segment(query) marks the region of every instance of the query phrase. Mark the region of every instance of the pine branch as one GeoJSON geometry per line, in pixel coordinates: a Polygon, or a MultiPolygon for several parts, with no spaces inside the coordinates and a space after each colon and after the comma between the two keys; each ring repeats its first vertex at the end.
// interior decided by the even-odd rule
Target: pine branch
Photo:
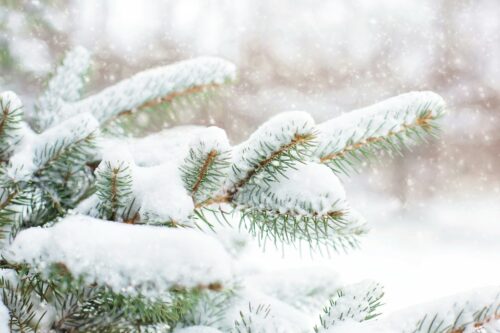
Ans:
{"type": "Polygon", "coordinates": [[[121,114],[129,114],[131,110],[136,110],[143,107],[150,107],[158,103],[169,103],[177,97],[194,94],[211,87],[217,87],[235,79],[235,68],[233,64],[221,59],[208,57],[189,60],[170,65],[141,72],[108,88],[97,94],[84,99],[78,102],[66,104],[63,108],[64,114],[73,115],[83,112],[90,112],[102,123],[121,114]]]}
{"type": "Polygon", "coordinates": [[[204,131],[198,140],[192,143],[187,156],[180,168],[184,185],[193,198],[193,202],[197,205],[212,198],[221,188],[229,167],[229,145],[224,131],[213,127],[204,131]]]}
{"type": "MultiPolygon", "coordinates": [[[[271,181],[275,181],[277,176],[284,173],[288,168],[292,168],[296,162],[304,161],[308,150],[312,145],[315,136],[311,133],[305,135],[295,134],[293,138],[290,142],[284,144],[274,151],[267,157],[263,158],[256,158],[253,162],[254,168],[248,171],[234,186],[229,192],[230,197],[234,197],[248,185],[254,185],[260,189],[262,185],[253,180],[258,176],[263,177],[258,181],[268,185],[271,181]]],[[[238,168],[235,164],[232,168],[238,168]]]]}
{"type": "Polygon", "coordinates": [[[268,240],[272,241],[275,245],[282,244],[291,244],[296,245],[304,242],[310,246],[311,250],[315,248],[321,251],[323,247],[327,250],[332,249],[336,251],[345,250],[358,247],[359,243],[358,238],[367,232],[363,225],[354,220],[351,220],[349,215],[343,211],[332,211],[327,214],[321,216],[309,215],[309,216],[297,214],[290,212],[267,211],[259,208],[241,209],[241,217],[240,224],[246,229],[264,245],[268,240]]]}
{"type": "Polygon", "coordinates": [[[97,195],[100,201],[99,204],[98,209],[102,218],[114,221],[120,218],[125,208],[129,205],[132,195],[132,178],[129,166],[125,162],[113,163],[107,161],[103,161],[96,171],[96,183],[97,195]]]}
{"type": "Polygon", "coordinates": [[[7,160],[10,154],[19,141],[20,137],[21,122],[23,118],[22,104],[17,95],[12,92],[4,92],[0,94],[0,159],[4,161],[7,160]]]}
{"type": "Polygon", "coordinates": [[[2,241],[1,245],[4,246],[11,241],[24,226],[25,224],[25,217],[31,207],[31,197],[32,193],[30,187],[27,188],[3,189],[9,193],[0,206],[0,240],[2,241]]]}
{"type": "Polygon", "coordinates": [[[241,193],[247,191],[251,192],[255,190],[266,188],[270,184],[276,181],[279,176],[299,163],[304,162],[308,158],[315,139],[314,122],[309,115],[301,112],[280,113],[262,125],[252,134],[248,140],[234,148],[231,169],[226,186],[228,195],[236,202],[243,203],[239,199],[241,193]]]}
{"type": "Polygon", "coordinates": [[[377,158],[377,151],[383,150],[393,153],[401,154],[402,148],[407,148],[414,144],[425,141],[428,136],[435,136],[438,131],[437,120],[444,114],[444,103],[440,97],[431,93],[421,92],[407,94],[396,97],[367,108],[351,112],[320,125],[319,145],[315,153],[321,163],[326,163],[334,172],[347,174],[365,159],[377,158]]]}
{"type": "Polygon", "coordinates": [[[40,311],[34,298],[37,292],[44,296],[45,294],[47,286],[42,285],[41,286],[37,276],[22,276],[17,282],[13,283],[10,281],[0,277],[1,295],[3,304],[8,308],[10,317],[9,324],[9,329],[13,332],[26,333],[37,332],[41,321],[45,315],[45,312],[40,311]]]}

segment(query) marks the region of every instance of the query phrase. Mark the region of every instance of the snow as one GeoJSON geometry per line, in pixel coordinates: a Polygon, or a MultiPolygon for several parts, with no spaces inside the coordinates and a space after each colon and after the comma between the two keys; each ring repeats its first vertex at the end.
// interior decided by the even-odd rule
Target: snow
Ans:
{"type": "Polygon", "coordinates": [[[185,222],[192,213],[194,209],[193,201],[191,197],[187,192],[182,181],[180,174],[179,166],[174,163],[166,162],[159,165],[147,167],[132,167],[133,193],[141,207],[140,210],[141,216],[151,221],[166,222],[166,221],[185,222]]]}
{"type": "Polygon", "coordinates": [[[178,126],[178,127],[166,129],[142,138],[112,138],[105,137],[100,139],[99,145],[101,149],[104,159],[109,154],[113,154],[113,151],[119,151],[127,156],[132,155],[133,161],[139,166],[153,166],[169,161],[173,163],[180,163],[185,157],[189,149],[191,142],[195,142],[207,128],[200,126],[178,126]]]}
{"type": "Polygon", "coordinates": [[[9,332],[9,325],[10,317],[8,309],[6,308],[4,304],[0,301],[0,331],[3,332],[9,332]]]}
{"type": "MultiPolygon", "coordinates": [[[[224,131],[214,127],[207,129],[193,126],[167,130],[142,138],[131,138],[121,141],[114,139],[105,139],[100,142],[102,161],[126,162],[130,167],[132,179],[132,187],[133,195],[140,208],[141,217],[149,223],[163,223],[169,221],[173,221],[182,223],[188,220],[194,209],[193,200],[186,190],[182,181],[181,174],[179,167],[187,154],[190,146],[194,142],[199,142],[204,139],[206,133],[209,145],[228,145],[224,131]]],[[[80,206],[78,211],[85,212],[92,211],[92,206],[98,203],[95,199],[89,199],[80,206]]]]}
{"type": "Polygon", "coordinates": [[[432,92],[425,91],[423,92],[412,92],[393,97],[376,104],[360,109],[349,112],[318,125],[319,132],[318,139],[318,146],[316,149],[316,156],[320,157],[340,151],[345,147],[351,143],[361,142],[369,138],[380,137],[386,136],[391,132],[396,132],[401,129],[404,124],[413,124],[421,111],[429,111],[432,117],[438,117],[444,113],[444,101],[440,96],[432,92]]]}
{"type": "Polygon", "coordinates": [[[327,213],[345,208],[346,193],[344,188],[337,176],[325,165],[312,162],[308,162],[304,164],[298,164],[295,169],[290,169],[283,175],[279,177],[277,181],[272,183],[269,190],[262,194],[261,203],[266,208],[283,212],[293,212],[300,214],[308,215],[312,212],[320,216],[327,214],[327,213]]]}
{"type": "Polygon", "coordinates": [[[232,163],[238,167],[233,169],[229,176],[229,182],[228,187],[235,184],[240,180],[245,177],[248,172],[256,167],[256,160],[261,161],[269,157],[283,145],[290,143],[296,135],[306,135],[314,132],[314,121],[308,113],[299,111],[293,111],[291,112],[283,112],[273,117],[260,126],[247,140],[234,147],[232,153],[232,163]]]}
{"type": "Polygon", "coordinates": [[[172,93],[181,92],[192,87],[214,84],[222,84],[227,81],[235,79],[236,75],[235,65],[223,59],[212,57],[200,57],[157,68],[150,69],[139,73],[80,101],[64,105],[61,115],[72,115],[84,112],[90,112],[101,122],[123,111],[132,110],[149,101],[162,98],[172,93]]]}
{"type": "Polygon", "coordinates": [[[103,221],[80,215],[73,215],[65,218],[50,228],[32,228],[22,231],[4,253],[8,259],[14,262],[31,264],[42,272],[47,272],[51,264],[63,263],[74,276],[81,276],[87,284],[96,283],[108,286],[117,292],[132,294],[138,292],[153,296],[172,287],[179,286],[188,287],[206,286],[212,283],[223,283],[231,278],[231,261],[224,249],[215,239],[197,230],[135,225],[103,221]]]}
{"type": "Polygon", "coordinates": [[[223,129],[213,126],[204,129],[200,131],[196,138],[190,142],[190,147],[195,148],[201,150],[202,153],[207,154],[213,150],[221,152],[229,151],[230,147],[226,132],[223,129]]]}
{"type": "Polygon", "coordinates": [[[18,151],[12,156],[8,170],[8,175],[14,180],[18,181],[30,179],[31,175],[51,159],[58,149],[63,149],[70,146],[76,142],[84,139],[98,130],[99,125],[96,119],[90,114],[80,114],[65,121],[39,134],[34,134],[26,136],[19,146],[18,151]]]}

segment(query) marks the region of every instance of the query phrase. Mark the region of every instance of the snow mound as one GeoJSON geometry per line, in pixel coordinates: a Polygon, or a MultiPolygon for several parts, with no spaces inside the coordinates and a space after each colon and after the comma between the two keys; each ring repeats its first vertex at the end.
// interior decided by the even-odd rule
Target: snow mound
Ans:
{"type": "Polygon", "coordinates": [[[33,265],[43,272],[50,268],[51,264],[63,263],[74,276],[81,276],[85,282],[90,284],[95,282],[102,285],[107,285],[117,292],[132,293],[138,292],[155,295],[159,291],[178,286],[190,288],[207,286],[213,283],[222,283],[231,277],[230,258],[221,245],[213,238],[193,229],[178,229],[107,222],[81,215],[74,215],[65,218],[54,226],[49,228],[33,228],[22,231],[7,250],[5,254],[10,261],[28,263],[33,265]]]}

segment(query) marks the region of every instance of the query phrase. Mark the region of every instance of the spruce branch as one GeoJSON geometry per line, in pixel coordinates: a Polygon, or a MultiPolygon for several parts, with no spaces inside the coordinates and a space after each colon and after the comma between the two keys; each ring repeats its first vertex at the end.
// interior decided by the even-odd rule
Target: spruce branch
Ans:
{"type": "Polygon", "coordinates": [[[349,215],[343,211],[333,211],[321,216],[296,214],[292,212],[284,212],[265,210],[258,208],[251,208],[247,209],[242,209],[240,223],[246,229],[264,245],[270,240],[276,245],[281,244],[287,244],[296,245],[304,242],[309,245],[311,249],[332,249],[336,251],[346,250],[358,247],[359,243],[359,237],[365,234],[366,230],[363,225],[351,220],[349,215]]]}
{"type": "Polygon", "coordinates": [[[425,142],[429,136],[436,136],[439,129],[437,121],[444,113],[444,103],[438,95],[426,92],[420,92],[401,95],[367,108],[351,112],[320,125],[319,144],[315,153],[320,162],[326,164],[335,172],[349,174],[352,169],[356,170],[356,165],[361,163],[366,159],[372,159],[378,157],[377,152],[383,150],[393,154],[401,154],[401,150],[423,141],[425,142]]]}
{"type": "Polygon", "coordinates": [[[159,103],[168,103],[178,97],[195,94],[207,89],[217,87],[235,79],[235,66],[224,59],[205,57],[180,62],[166,66],[143,71],[108,88],[99,93],[74,103],[68,103],[63,106],[63,114],[69,116],[85,112],[89,112],[93,115],[102,123],[116,117],[121,114],[128,114],[141,108],[148,108],[159,103]]]}
{"type": "MultiPolygon", "coordinates": [[[[309,150],[313,145],[313,141],[315,136],[312,132],[304,135],[296,133],[290,141],[282,145],[269,154],[258,154],[258,156],[247,161],[254,166],[248,171],[244,175],[233,187],[229,192],[229,196],[235,197],[244,191],[251,193],[262,188],[263,186],[268,185],[276,180],[279,175],[283,175],[286,170],[293,167],[296,163],[305,161],[309,150]]],[[[262,143],[261,149],[265,152],[266,143],[262,143]]],[[[238,169],[237,165],[233,164],[233,169],[238,169]]]]}
{"type": "Polygon", "coordinates": [[[9,324],[9,328],[11,332],[28,333],[37,332],[41,321],[46,313],[38,307],[39,302],[43,299],[36,297],[39,292],[43,297],[46,293],[46,286],[39,283],[38,276],[25,275],[20,277],[18,281],[13,282],[4,278],[0,278],[1,295],[3,304],[8,308],[10,317],[9,324]]]}
{"type": "Polygon", "coordinates": [[[132,195],[132,178],[129,166],[125,162],[113,163],[109,161],[102,161],[96,171],[96,185],[97,195],[99,199],[98,209],[102,218],[114,221],[120,218],[125,209],[130,203],[132,195]]]}
{"type": "Polygon", "coordinates": [[[3,161],[7,160],[10,154],[19,141],[20,137],[21,122],[23,118],[22,104],[17,95],[12,92],[4,92],[0,94],[0,159],[3,161]]]}
{"type": "Polygon", "coordinates": [[[187,156],[180,167],[181,175],[186,190],[191,194],[194,204],[198,205],[212,198],[221,188],[229,167],[229,145],[224,131],[216,128],[208,128],[201,137],[201,138],[192,143],[187,156]]]}

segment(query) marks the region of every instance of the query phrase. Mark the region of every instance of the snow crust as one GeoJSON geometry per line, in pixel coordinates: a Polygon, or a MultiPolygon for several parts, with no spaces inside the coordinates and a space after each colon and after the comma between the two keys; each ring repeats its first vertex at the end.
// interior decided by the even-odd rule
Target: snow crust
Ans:
{"type": "Polygon", "coordinates": [[[72,115],[87,112],[91,113],[101,122],[122,111],[136,108],[149,101],[161,98],[171,93],[179,92],[194,86],[213,84],[221,84],[228,80],[233,80],[236,76],[236,70],[235,65],[223,59],[212,57],[200,57],[144,71],[103,90],[99,93],[74,103],[64,104],[61,115],[72,115]]]}
{"type": "Polygon", "coordinates": [[[139,292],[154,295],[175,286],[194,287],[218,282],[222,283],[232,277],[230,258],[222,246],[213,238],[193,229],[155,227],[108,222],[80,215],[74,215],[65,218],[50,228],[32,228],[22,231],[5,252],[10,261],[28,263],[33,265],[43,272],[50,268],[50,264],[63,263],[74,276],[80,276],[89,284],[96,282],[102,285],[107,285],[117,292],[126,293],[139,292]]]}

